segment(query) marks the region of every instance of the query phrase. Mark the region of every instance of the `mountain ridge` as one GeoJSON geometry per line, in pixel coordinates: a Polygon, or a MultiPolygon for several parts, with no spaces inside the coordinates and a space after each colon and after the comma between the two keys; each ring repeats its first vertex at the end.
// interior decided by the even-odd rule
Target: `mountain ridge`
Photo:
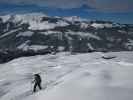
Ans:
{"type": "Polygon", "coordinates": [[[30,13],[28,14],[22,14],[10,15],[0,16],[0,49],[1,53],[0,62],[4,62],[17,57],[25,56],[29,56],[39,54],[45,54],[53,52],[55,53],[58,52],[64,52],[64,51],[85,53],[86,52],[98,51],[102,52],[109,51],[132,51],[133,49],[133,25],[127,24],[121,24],[108,21],[96,21],[98,20],[93,21],[84,19],[81,18],[76,16],[68,17],[54,17],[48,16],[42,13],[30,13]]]}

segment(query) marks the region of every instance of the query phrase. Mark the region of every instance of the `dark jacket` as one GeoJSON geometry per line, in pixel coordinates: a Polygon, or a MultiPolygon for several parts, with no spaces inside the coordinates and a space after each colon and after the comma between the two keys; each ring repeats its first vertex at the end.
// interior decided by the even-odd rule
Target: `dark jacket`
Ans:
{"type": "Polygon", "coordinates": [[[41,81],[41,78],[39,74],[35,74],[34,77],[35,84],[36,83],[41,83],[42,79],[41,81]]]}

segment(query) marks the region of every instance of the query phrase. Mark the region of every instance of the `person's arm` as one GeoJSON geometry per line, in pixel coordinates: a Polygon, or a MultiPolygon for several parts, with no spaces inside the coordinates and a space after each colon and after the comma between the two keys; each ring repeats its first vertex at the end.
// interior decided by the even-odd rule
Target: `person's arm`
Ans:
{"type": "Polygon", "coordinates": [[[35,83],[35,79],[34,78],[31,82],[31,83],[35,83]]]}

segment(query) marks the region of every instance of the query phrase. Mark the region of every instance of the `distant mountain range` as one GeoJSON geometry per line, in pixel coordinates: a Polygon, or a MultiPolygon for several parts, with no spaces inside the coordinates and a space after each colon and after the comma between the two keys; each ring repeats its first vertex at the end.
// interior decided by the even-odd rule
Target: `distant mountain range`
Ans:
{"type": "Polygon", "coordinates": [[[132,51],[133,49],[133,25],[129,24],[121,24],[108,21],[92,21],[84,19],[81,18],[76,16],[68,17],[52,17],[45,15],[41,13],[32,13],[28,14],[24,14],[8,15],[0,16],[0,63],[5,62],[18,57],[25,56],[30,56],[38,54],[43,54],[60,52],[64,51],[77,52],[83,52],[102,51],[106,52],[107,51],[132,51]]]}

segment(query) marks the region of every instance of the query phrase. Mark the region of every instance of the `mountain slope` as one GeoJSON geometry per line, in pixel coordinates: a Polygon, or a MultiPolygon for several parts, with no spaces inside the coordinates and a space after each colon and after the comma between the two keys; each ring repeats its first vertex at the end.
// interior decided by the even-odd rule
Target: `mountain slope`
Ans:
{"type": "Polygon", "coordinates": [[[48,55],[28,57],[19,58],[5,64],[1,64],[0,67],[0,100],[45,100],[43,99],[50,100],[74,100],[72,99],[81,100],[89,100],[87,99],[96,100],[119,100],[117,99],[124,100],[132,100],[133,98],[133,87],[132,89],[133,79],[132,75],[133,71],[132,68],[133,64],[132,61],[133,57],[133,53],[131,52],[119,52],[103,53],[97,52],[95,53],[80,54],[74,55],[70,55],[70,53],[59,53],[56,55],[48,55]],[[33,87],[31,86],[32,76],[35,73],[40,73],[40,74],[42,78],[42,84],[43,90],[38,92],[34,94],[33,95],[31,91],[33,87]],[[115,56],[116,58],[111,59],[107,60],[102,58],[103,56],[106,57],[115,56]]]}
{"type": "Polygon", "coordinates": [[[75,16],[71,17],[63,17],[65,18],[57,17],[52,17],[42,14],[43,13],[35,14],[37,13],[33,14],[14,15],[10,15],[0,16],[0,54],[2,55],[0,58],[0,62],[4,62],[10,60],[10,59],[22,56],[27,56],[39,54],[45,54],[53,52],[67,51],[74,52],[80,52],[101,51],[132,51],[133,49],[133,25],[129,25],[121,24],[105,21],[89,21],[75,16]]]}

